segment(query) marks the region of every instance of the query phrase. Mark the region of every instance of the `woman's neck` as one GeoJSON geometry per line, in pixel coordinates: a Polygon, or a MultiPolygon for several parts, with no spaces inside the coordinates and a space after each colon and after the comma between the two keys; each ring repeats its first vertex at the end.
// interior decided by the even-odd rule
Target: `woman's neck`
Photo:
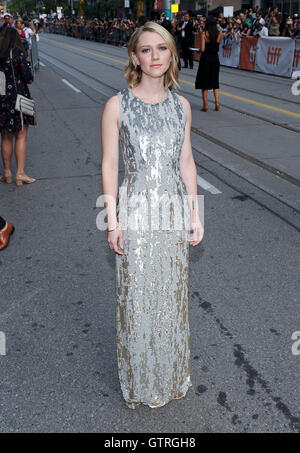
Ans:
{"type": "Polygon", "coordinates": [[[141,99],[148,100],[155,102],[155,101],[159,101],[166,96],[167,88],[165,88],[163,82],[163,78],[159,79],[153,79],[152,77],[149,81],[149,78],[143,76],[143,77],[139,85],[133,88],[134,93],[138,95],[141,99]]]}

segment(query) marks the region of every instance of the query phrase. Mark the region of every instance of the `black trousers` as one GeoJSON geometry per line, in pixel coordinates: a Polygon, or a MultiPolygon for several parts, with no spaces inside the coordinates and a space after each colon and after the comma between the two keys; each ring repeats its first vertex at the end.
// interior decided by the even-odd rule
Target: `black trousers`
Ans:
{"type": "Polygon", "coordinates": [[[190,68],[193,68],[193,51],[190,50],[189,47],[192,47],[190,43],[184,38],[182,38],[182,42],[181,42],[183,57],[185,66],[188,66],[189,63],[190,68]]]}
{"type": "Polygon", "coordinates": [[[1,230],[5,227],[6,223],[6,222],[0,215],[0,230],[1,230]]]}

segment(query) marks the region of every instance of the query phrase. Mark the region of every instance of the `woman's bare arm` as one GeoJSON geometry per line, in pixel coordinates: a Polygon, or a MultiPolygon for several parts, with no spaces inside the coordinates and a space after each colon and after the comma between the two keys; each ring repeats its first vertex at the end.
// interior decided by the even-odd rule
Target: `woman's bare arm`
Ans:
{"type": "Polygon", "coordinates": [[[200,49],[202,53],[205,51],[205,31],[202,31],[201,36],[201,40],[200,49]]]}
{"type": "Polygon", "coordinates": [[[192,115],[190,104],[188,100],[182,96],[180,96],[181,100],[182,100],[186,116],[185,136],[181,151],[179,166],[181,175],[187,191],[191,217],[191,224],[196,226],[199,230],[195,237],[195,241],[191,241],[192,245],[196,245],[202,240],[203,234],[203,229],[200,221],[197,191],[197,174],[196,167],[193,155],[190,135],[191,131],[192,115]]]}
{"type": "Polygon", "coordinates": [[[108,229],[112,229],[116,226],[117,222],[116,203],[118,191],[118,180],[119,158],[119,100],[117,96],[112,96],[106,103],[103,110],[101,121],[102,154],[102,190],[104,197],[104,202],[107,210],[108,222],[108,229]]]}

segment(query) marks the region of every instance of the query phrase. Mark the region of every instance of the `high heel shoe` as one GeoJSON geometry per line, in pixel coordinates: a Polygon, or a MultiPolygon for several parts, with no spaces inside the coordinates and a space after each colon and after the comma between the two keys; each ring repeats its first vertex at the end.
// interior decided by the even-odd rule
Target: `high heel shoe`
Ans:
{"type": "Polygon", "coordinates": [[[0,181],[4,183],[11,184],[12,182],[12,174],[10,170],[9,171],[6,175],[4,171],[4,175],[0,177],[0,181]]]}
{"type": "Polygon", "coordinates": [[[219,103],[215,103],[215,110],[218,111],[220,110],[220,104],[219,103]]]}
{"type": "Polygon", "coordinates": [[[22,183],[29,184],[36,182],[36,179],[30,177],[24,173],[22,174],[16,174],[15,181],[16,181],[16,185],[20,187],[21,186],[24,184],[22,183]]]}

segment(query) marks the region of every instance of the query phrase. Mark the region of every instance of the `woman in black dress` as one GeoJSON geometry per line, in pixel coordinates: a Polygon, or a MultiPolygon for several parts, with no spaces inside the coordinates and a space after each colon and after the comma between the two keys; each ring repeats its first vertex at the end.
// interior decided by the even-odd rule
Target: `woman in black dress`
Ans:
{"type": "Polygon", "coordinates": [[[206,22],[205,29],[201,35],[201,54],[195,84],[195,89],[202,89],[203,107],[201,111],[208,111],[208,90],[213,89],[215,100],[215,110],[220,110],[219,97],[219,72],[220,64],[218,54],[219,48],[219,44],[222,38],[222,31],[218,30],[216,21],[214,17],[209,16],[206,22]]]}
{"type": "Polygon", "coordinates": [[[4,172],[0,179],[3,182],[12,183],[12,176],[10,167],[13,150],[13,140],[15,137],[15,152],[17,164],[16,182],[17,186],[21,186],[24,182],[28,184],[36,181],[36,179],[31,178],[24,173],[27,139],[28,126],[34,124],[34,118],[24,114],[23,117],[24,126],[22,129],[21,117],[19,112],[15,110],[15,106],[17,93],[30,98],[30,93],[27,84],[33,83],[33,77],[27,62],[23,46],[18,33],[14,28],[6,27],[1,30],[0,37],[0,74],[1,78],[0,103],[0,116],[1,150],[3,162],[4,172]],[[9,58],[12,51],[12,59],[9,58]]]}

